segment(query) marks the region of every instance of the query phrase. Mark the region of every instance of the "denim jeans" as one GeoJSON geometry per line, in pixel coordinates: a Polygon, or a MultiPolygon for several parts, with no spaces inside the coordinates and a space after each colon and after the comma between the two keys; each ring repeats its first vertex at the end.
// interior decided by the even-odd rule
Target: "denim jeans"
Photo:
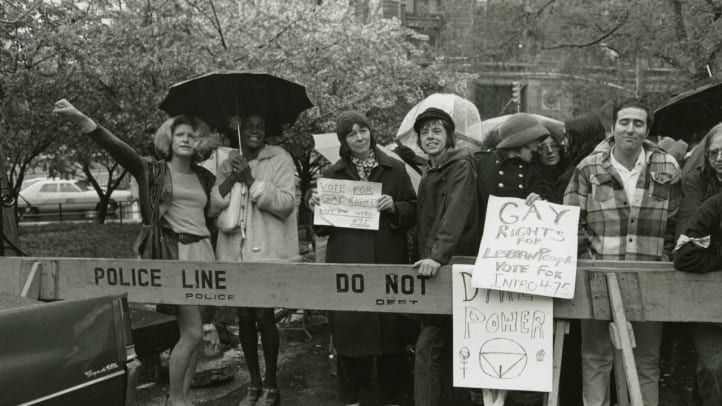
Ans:
{"type": "Polygon", "coordinates": [[[415,349],[415,365],[414,369],[415,379],[414,386],[415,406],[446,406],[452,404],[452,380],[451,361],[452,331],[451,318],[447,316],[434,316],[423,322],[425,322],[418,337],[415,349]]]}
{"type": "MultiPolygon", "coordinates": [[[[582,342],[582,358],[583,398],[584,406],[609,406],[610,402],[609,388],[610,384],[610,373],[612,369],[614,356],[614,349],[609,336],[609,322],[594,320],[582,320],[581,324],[582,342]]],[[[632,322],[636,344],[634,354],[642,395],[644,406],[658,406],[659,400],[659,351],[661,342],[662,328],[662,322],[632,322]]]]}
{"type": "Polygon", "coordinates": [[[716,324],[708,323],[699,323],[694,326],[693,331],[693,339],[696,350],[698,354],[697,375],[697,386],[702,406],[715,406],[722,405],[722,327],[716,324]]]}

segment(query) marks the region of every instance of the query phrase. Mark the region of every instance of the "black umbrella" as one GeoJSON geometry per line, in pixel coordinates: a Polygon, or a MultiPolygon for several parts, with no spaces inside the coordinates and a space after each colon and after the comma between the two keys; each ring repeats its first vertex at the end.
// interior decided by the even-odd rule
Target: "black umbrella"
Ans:
{"type": "Polygon", "coordinates": [[[654,122],[650,131],[651,135],[667,136],[677,140],[681,139],[689,143],[697,141],[713,126],[722,120],[722,80],[712,78],[695,84],[672,98],[654,112],[654,122]]]}
{"type": "Polygon", "coordinates": [[[229,71],[218,71],[194,78],[173,85],[160,105],[160,109],[166,111],[169,115],[192,114],[204,119],[210,126],[220,130],[227,128],[229,118],[235,115],[241,116],[250,113],[260,114],[268,121],[274,121],[279,124],[292,124],[301,112],[313,106],[306,93],[306,87],[269,74],[229,71]]]}

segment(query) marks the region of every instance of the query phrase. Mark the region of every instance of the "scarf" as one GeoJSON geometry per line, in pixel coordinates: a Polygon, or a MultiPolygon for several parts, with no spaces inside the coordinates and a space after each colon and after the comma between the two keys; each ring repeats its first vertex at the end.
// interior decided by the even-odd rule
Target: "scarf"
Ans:
{"type": "Polygon", "coordinates": [[[373,168],[377,167],[378,163],[373,152],[374,151],[370,151],[368,157],[364,159],[360,159],[353,156],[350,158],[356,169],[359,177],[361,181],[367,181],[373,168]]]}

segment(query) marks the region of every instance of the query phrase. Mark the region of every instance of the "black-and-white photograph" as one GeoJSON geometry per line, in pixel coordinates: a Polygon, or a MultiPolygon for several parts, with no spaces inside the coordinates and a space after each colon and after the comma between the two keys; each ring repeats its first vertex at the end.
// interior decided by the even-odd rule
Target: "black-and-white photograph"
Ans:
{"type": "Polygon", "coordinates": [[[3,0],[0,6],[0,406],[475,406],[722,406],[722,4],[722,0],[3,0]]]}

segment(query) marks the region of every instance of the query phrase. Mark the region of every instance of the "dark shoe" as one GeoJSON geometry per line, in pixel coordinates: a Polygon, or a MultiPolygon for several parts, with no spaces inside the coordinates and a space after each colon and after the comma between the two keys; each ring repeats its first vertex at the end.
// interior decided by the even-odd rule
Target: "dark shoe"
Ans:
{"type": "Polygon", "coordinates": [[[266,406],[280,406],[280,393],[278,388],[274,388],[272,389],[264,389],[264,395],[262,403],[259,405],[266,406]]]}
{"type": "Polygon", "coordinates": [[[249,387],[247,392],[247,396],[240,402],[238,406],[255,406],[259,400],[263,391],[261,387],[249,387]]]}

